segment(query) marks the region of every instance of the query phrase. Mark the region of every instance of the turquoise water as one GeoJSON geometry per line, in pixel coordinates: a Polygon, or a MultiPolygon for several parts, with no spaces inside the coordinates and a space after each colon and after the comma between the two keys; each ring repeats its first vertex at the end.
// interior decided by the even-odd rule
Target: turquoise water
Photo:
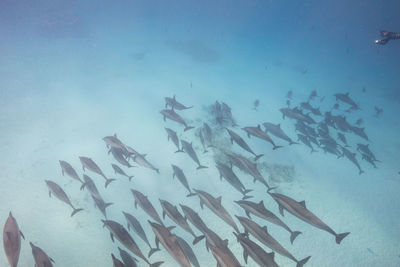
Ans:
{"type": "MultiPolygon", "coordinates": [[[[222,196],[222,203],[231,215],[246,216],[242,209],[232,201],[241,199],[241,194],[225,181],[220,180],[215,160],[220,159],[222,148],[254,158],[236,144],[232,145],[225,130],[215,123],[209,111],[216,101],[227,103],[238,126],[225,125],[240,135],[257,154],[265,154],[256,163],[262,175],[276,191],[299,201],[305,200],[307,208],[339,233],[352,232],[338,246],[333,236],[302,221],[287,212],[281,217],[277,204],[266,192],[266,187],[234,166],[234,171],[246,188],[253,189],[251,201],[264,201],[265,206],[293,229],[303,232],[291,245],[287,231],[264,220],[251,216],[298,259],[312,256],[304,266],[400,266],[399,150],[400,58],[399,39],[380,47],[374,44],[381,30],[400,31],[397,1],[295,1],[34,1],[7,1],[0,1],[0,146],[2,153],[0,164],[0,218],[4,224],[11,210],[27,240],[21,242],[20,266],[34,266],[29,241],[40,247],[55,260],[55,266],[112,266],[111,252],[118,256],[119,241],[112,242],[108,231],[101,221],[105,217],[97,210],[88,190],[81,191],[79,182],[61,174],[59,159],[69,162],[81,178],[84,173],[92,178],[105,201],[115,203],[107,209],[107,218],[127,226],[122,210],[133,214],[140,220],[152,247],[155,235],[146,220],[152,220],[141,208],[135,209],[131,188],[146,194],[161,217],[160,197],[178,206],[183,203],[197,211],[208,227],[228,241],[229,248],[243,266],[258,266],[251,258],[245,264],[243,252],[230,227],[207,208],[201,209],[198,197],[186,198],[187,191],[172,174],[171,163],[182,168],[192,188],[204,190],[216,197],[222,196]],[[314,89],[320,97],[309,102],[323,112],[329,111],[336,102],[334,94],[347,92],[362,109],[351,112],[332,110],[333,115],[344,115],[351,124],[362,118],[369,142],[350,132],[344,133],[364,172],[359,176],[357,167],[346,158],[338,158],[317,147],[315,154],[304,144],[292,145],[271,135],[272,139],[283,148],[272,150],[271,144],[254,137],[248,138],[242,127],[256,126],[265,122],[280,123],[283,130],[296,142],[295,120],[283,118],[279,109],[286,107],[287,92],[292,90],[291,108],[306,100],[314,89]],[[141,153],[160,170],[160,174],[144,167],[122,168],[134,177],[131,181],[114,173],[110,163],[117,163],[107,152],[103,137],[115,134],[125,143],[141,153]],[[192,108],[178,112],[194,129],[184,132],[182,126],[170,120],[164,121],[160,112],[165,106],[164,97],[173,97],[192,108]],[[210,168],[196,170],[197,165],[184,153],[175,153],[176,147],[168,140],[164,127],[175,129],[179,138],[191,142],[202,164],[210,168]],[[54,197],[49,198],[45,180],[52,180],[63,188],[75,206],[85,209],[70,218],[71,208],[54,197]],[[205,154],[197,133],[205,121],[212,126],[217,146],[205,154]],[[91,157],[108,177],[118,179],[105,189],[103,177],[82,169],[79,156],[91,157]],[[379,161],[374,169],[356,149],[356,143],[368,144],[379,161]],[[383,107],[383,114],[376,118],[374,106],[383,107]],[[260,101],[257,111],[252,108],[256,99],[260,101]]],[[[201,266],[216,266],[216,259],[206,250],[204,240],[192,247],[201,266]]],[[[179,266],[160,244],[161,250],[150,257],[150,262],[164,261],[163,266],[179,266]]],[[[296,266],[293,261],[275,252],[275,262],[281,266],[296,266]]],[[[134,232],[129,232],[146,256],[150,248],[134,232]]],[[[177,226],[172,232],[192,243],[192,236],[177,226]]],[[[4,251],[0,248],[0,266],[9,266],[4,251]]],[[[249,236],[268,252],[272,250],[249,236]]],[[[350,106],[338,101],[342,111],[350,106]]],[[[318,123],[325,117],[311,115],[318,123]]],[[[165,226],[176,225],[166,217],[165,226]]],[[[336,130],[330,128],[332,137],[336,139],[336,130]]],[[[138,266],[148,266],[139,259],[138,266]]],[[[234,219],[241,232],[244,228],[234,219]]],[[[196,235],[201,232],[191,225],[196,235]]]]}

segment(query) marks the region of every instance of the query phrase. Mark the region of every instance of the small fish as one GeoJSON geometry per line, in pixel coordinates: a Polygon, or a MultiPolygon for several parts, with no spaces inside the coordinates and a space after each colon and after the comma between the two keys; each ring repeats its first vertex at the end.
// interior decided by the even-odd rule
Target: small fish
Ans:
{"type": "Polygon", "coordinates": [[[253,110],[258,111],[258,108],[260,103],[259,99],[256,99],[254,102],[253,106],[253,110]]]}

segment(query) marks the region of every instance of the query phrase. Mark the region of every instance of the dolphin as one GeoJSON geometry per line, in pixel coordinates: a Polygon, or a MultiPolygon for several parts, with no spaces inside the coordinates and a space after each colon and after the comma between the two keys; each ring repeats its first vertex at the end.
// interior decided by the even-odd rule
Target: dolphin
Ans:
{"type": "Polygon", "coordinates": [[[127,252],[119,247],[118,248],[120,255],[121,258],[125,266],[126,267],[138,267],[136,261],[137,263],[137,259],[133,257],[127,252]]]}
{"type": "MultiPolygon", "coordinates": [[[[171,233],[169,229],[162,225],[149,221],[148,221],[156,237],[156,244],[161,243],[163,246],[167,251],[181,267],[189,267],[193,266],[191,265],[189,260],[185,254],[178,241],[177,236],[171,233]]],[[[173,228],[172,226],[170,229],[173,228]]]]}
{"type": "Polygon", "coordinates": [[[111,255],[113,263],[113,267],[125,267],[125,264],[115,257],[114,254],[111,253],[111,255]]]}
{"type": "Polygon", "coordinates": [[[208,228],[200,217],[197,212],[194,211],[194,210],[187,206],[180,204],[180,206],[185,216],[185,219],[188,219],[200,232],[205,233],[208,228]]]}
{"type": "Polygon", "coordinates": [[[181,148],[180,150],[179,139],[176,132],[173,130],[169,128],[165,128],[165,129],[167,132],[168,136],[168,140],[172,140],[173,144],[174,143],[178,150],[176,151],[175,152],[175,153],[179,152],[183,152],[183,151],[181,148]]]}
{"type": "Polygon", "coordinates": [[[185,131],[195,128],[192,126],[188,126],[182,117],[178,114],[172,109],[171,110],[167,109],[165,109],[159,112],[163,115],[164,120],[165,122],[167,117],[169,119],[185,126],[184,131],[185,131]]]}
{"type": "Polygon", "coordinates": [[[178,236],[176,236],[180,247],[181,247],[184,253],[194,267],[200,267],[200,265],[196,257],[196,256],[191,247],[184,239],[178,236]]]}
{"type": "Polygon", "coordinates": [[[177,101],[175,95],[171,98],[172,97],[165,97],[165,103],[166,101],[165,108],[168,108],[169,105],[172,109],[178,110],[182,110],[189,109],[193,108],[193,106],[186,106],[177,101]]]}
{"type": "Polygon", "coordinates": [[[143,254],[140,249],[136,243],[125,228],[120,224],[117,222],[110,220],[102,220],[102,221],[104,225],[110,232],[110,236],[113,242],[114,242],[114,237],[130,251],[137,256],[145,261],[151,267],[156,267],[162,264],[164,262],[158,262],[151,264],[143,254]]]}
{"type": "Polygon", "coordinates": [[[78,212],[84,210],[81,208],[75,208],[72,204],[68,197],[62,188],[57,184],[49,180],[45,180],[46,183],[49,189],[49,196],[50,198],[52,193],[60,200],[72,207],[73,211],[71,214],[71,217],[77,213],[78,212]]]}
{"type": "Polygon", "coordinates": [[[369,148],[369,144],[364,144],[358,143],[357,146],[357,150],[361,152],[363,154],[364,154],[368,156],[375,161],[377,161],[376,157],[375,156],[369,148]]]}
{"type": "Polygon", "coordinates": [[[181,214],[178,210],[176,206],[174,206],[170,203],[167,201],[160,199],[158,200],[160,201],[163,211],[163,219],[165,219],[165,215],[166,215],[173,221],[183,229],[189,233],[194,237],[193,245],[197,244],[197,243],[205,237],[203,235],[199,236],[196,236],[184,217],[181,214]]]}
{"type": "Polygon", "coordinates": [[[116,160],[122,165],[129,168],[134,167],[127,161],[126,157],[130,156],[130,153],[125,153],[122,149],[118,148],[111,147],[108,153],[111,153],[113,156],[115,160],[116,160]]]}
{"type": "Polygon", "coordinates": [[[196,153],[193,148],[192,143],[190,143],[186,141],[181,139],[181,143],[184,151],[191,157],[193,161],[195,161],[198,165],[197,169],[207,168],[209,167],[205,166],[201,165],[198,158],[196,153]]]}
{"type": "Polygon", "coordinates": [[[247,216],[251,219],[249,214],[253,214],[256,216],[266,220],[283,228],[289,232],[291,236],[290,235],[290,240],[292,244],[297,236],[302,233],[299,231],[293,231],[282,221],[274,214],[270,211],[265,208],[263,201],[261,201],[258,203],[253,202],[249,201],[242,200],[240,201],[233,201],[236,203],[245,210],[247,216]]]}
{"type": "Polygon", "coordinates": [[[104,174],[102,171],[94,161],[90,158],[81,156],[79,158],[82,164],[83,171],[85,171],[85,168],[89,169],[91,171],[96,173],[100,175],[106,180],[105,185],[106,189],[111,182],[115,181],[115,179],[108,179],[104,174]]]}
{"type": "Polygon", "coordinates": [[[223,249],[216,246],[209,245],[210,248],[213,255],[217,262],[217,266],[222,267],[242,267],[242,266],[233,254],[234,253],[230,252],[228,248],[223,249]]]}
{"type": "Polygon", "coordinates": [[[339,100],[348,104],[352,106],[356,109],[359,109],[359,107],[355,102],[355,101],[351,99],[348,92],[346,93],[338,93],[334,95],[337,101],[338,100],[339,100]]]}
{"type": "Polygon", "coordinates": [[[30,241],[30,245],[32,250],[32,254],[34,258],[35,263],[35,267],[52,267],[54,262],[54,260],[47,255],[42,249],[36,246],[31,242],[30,241]]]}
{"type": "Polygon", "coordinates": [[[220,162],[217,162],[216,166],[220,174],[221,181],[222,180],[222,176],[227,181],[238,191],[243,194],[243,199],[247,199],[253,197],[251,196],[246,195],[253,190],[247,189],[246,189],[240,180],[233,171],[232,168],[220,162]]]}
{"type": "Polygon", "coordinates": [[[281,215],[283,216],[284,210],[285,209],[290,213],[302,220],[311,225],[327,232],[335,236],[336,242],[338,244],[349,234],[349,232],[338,234],[335,232],[327,225],[319,219],[319,218],[306,208],[305,201],[298,202],[291,198],[287,196],[281,194],[275,193],[271,193],[269,189],[268,192],[272,197],[278,204],[281,215]]]}
{"type": "Polygon", "coordinates": [[[248,145],[238,134],[231,130],[227,128],[226,129],[227,131],[230,136],[231,143],[235,142],[236,143],[245,150],[254,155],[255,156],[254,160],[256,161],[257,160],[261,157],[263,156],[263,154],[257,155],[254,153],[248,145]]]}
{"type": "Polygon", "coordinates": [[[369,139],[366,133],[364,132],[365,128],[360,128],[355,126],[351,126],[350,129],[353,133],[359,136],[368,141],[369,139]]]}
{"type": "Polygon", "coordinates": [[[97,207],[102,213],[105,218],[107,218],[106,209],[108,207],[111,205],[113,205],[113,203],[107,203],[101,198],[96,198],[95,196],[91,195],[93,200],[95,203],[95,207],[97,207]]]}
{"type": "Polygon", "coordinates": [[[201,190],[193,189],[196,193],[200,200],[200,205],[203,210],[203,205],[205,205],[213,212],[224,221],[229,225],[233,227],[236,232],[239,233],[238,227],[231,216],[227,211],[222,205],[221,201],[222,197],[215,198],[210,194],[206,192],[201,190]]]}
{"type": "Polygon", "coordinates": [[[242,128],[247,134],[250,139],[251,134],[252,135],[270,143],[273,145],[273,150],[275,150],[282,147],[283,146],[279,146],[275,145],[274,141],[261,129],[260,125],[257,125],[257,127],[246,127],[242,128]]]}
{"type": "Polygon", "coordinates": [[[361,168],[361,167],[358,162],[356,158],[356,153],[353,153],[344,147],[342,147],[342,151],[344,156],[349,159],[352,163],[356,165],[359,170],[359,174],[365,173],[364,172],[361,168]]]}
{"type": "Polygon", "coordinates": [[[300,141],[311,149],[311,152],[309,153],[317,152],[317,150],[315,150],[310,142],[310,140],[308,136],[301,134],[297,134],[298,138],[299,142],[300,141]]]}
{"type": "Polygon", "coordinates": [[[207,153],[208,152],[206,143],[204,135],[204,132],[202,128],[200,128],[197,132],[199,136],[201,144],[202,144],[203,148],[203,153],[207,153]]]}
{"type": "Polygon", "coordinates": [[[115,173],[117,173],[128,178],[129,180],[130,182],[131,180],[134,176],[133,175],[131,176],[127,175],[119,166],[115,164],[111,164],[113,169],[114,169],[115,173]]]}
{"type": "Polygon", "coordinates": [[[131,226],[132,228],[137,235],[149,246],[150,250],[148,257],[149,257],[154,253],[160,250],[157,246],[157,248],[152,248],[142,227],[139,221],[132,215],[128,213],[124,212],[123,213],[127,221],[127,226],[129,231],[131,226]]]}
{"type": "Polygon", "coordinates": [[[145,158],[146,156],[146,154],[141,154],[137,153],[130,156],[136,163],[147,168],[151,169],[155,171],[159,174],[159,169],[155,167],[145,158]]]}
{"type": "Polygon", "coordinates": [[[24,235],[22,233],[19,229],[16,219],[15,219],[10,210],[10,212],[3,229],[3,247],[9,263],[11,267],[17,267],[19,259],[21,246],[21,236],[25,239],[24,235]]]}
{"type": "Polygon", "coordinates": [[[66,174],[74,179],[79,181],[79,182],[83,183],[83,182],[80,178],[75,170],[68,162],[60,160],[59,162],[62,170],[62,175],[66,174]]]}
{"type": "Polygon", "coordinates": [[[189,192],[190,193],[186,196],[188,197],[196,195],[191,191],[191,190],[186,177],[182,169],[177,166],[172,164],[173,174],[173,179],[176,176],[181,183],[189,192]]]}
{"type": "Polygon", "coordinates": [[[207,147],[213,147],[213,135],[211,127],[205,122],[204,121],[201,131],[203,132],[204,140],[207,144],[207,147]]]}
{"type": "Polygon", "coordinates": [[[103,140],[106,144],[108,148],[117,148],[122,149],[126,151],[126,147],[124,143],[118,139],[117,135],[115,134],[112,136],[107,136],[103,138],[103,140]]]}
{"type": "Polygon", "coordinates": [[[251,258],[261,267],[279,267],[277,263],[274,260],[274,252],[268,253],[256,243],[252,241],[244,234],[238,234],[234,232],[233,232],[236,237],[238,242],[240,243],[243,248],[243,256],[246,263],[247,264],[249,254],[251,258]]]}
{"type": "Polygon", "coordinates": [[[236,216],[242,225],[245,229],[246,236],[249,232],[251,234],[262,243],[276,252],[288,258],[297,263],[296,267],[300,267],[304,265],[308,261],[311,256],[306,257],[302,260],[298,260],[288,251],[277,241],[269,234],[266,226],[262,227],[255,222],[249,219],[240,216],[236,216]]]}
{"type": "Polygon", "coordinates": [[[231,163],[237,167],[241,170],[252,176],[255,179],[252,181],[259,181],[263,184],[268,188],[270,188],[269,184],[267,182],[257,168],[257,165],[246,158],[240,155],[236,154],[226,154],[228,157],[231,163]]]}
{"type": "Polygon", "coordinates": [[[101,199],[100,193],[99,192],[95,184],[91,178],[85,174],[83,176],[84,182],[81,187],[80,190],[84,190],[85,186],[88,189],[91,195],[99,199],[101,199]]]}
{"type": "Polygon", "coordinates": [[[135,207],[136,209],[138,205],[153,219],[162,225],[163,225],[162,221],[159,216],[157,212],[151,203],[148,199],[148,197],[136,190],[131,189],[131,191],[135,199],[135,207]]]}
{"type": "Polygon", "coordinates": [[[282,113],[283,119],[285,119],[285,117],[288,117],[292,119],[296,119],[296,120],[305,122],[309,124],[313,124],[316,123],[312,118],[304,114],[297,108],[282,108],[278,110],[282,113]]]}
{"type": "Polygon", "coordinates": [[[292,141],[292,139],[288,136],[285,133],[282,129],[281,130],[280,124],[275,124],[267,122],[266,122],[262,124],[265,128],[265,131],[275,136],[288,142],[289,142],[289,145],[295,144],[299,144],[296,142],[292,141]]]}
{"type": "Polygon", "coordinates": [[[344,147],[349,147],[349,146],[346,139],[345,135],[342,133],[338,132],[337,138],[346,146],[344,147]]]}

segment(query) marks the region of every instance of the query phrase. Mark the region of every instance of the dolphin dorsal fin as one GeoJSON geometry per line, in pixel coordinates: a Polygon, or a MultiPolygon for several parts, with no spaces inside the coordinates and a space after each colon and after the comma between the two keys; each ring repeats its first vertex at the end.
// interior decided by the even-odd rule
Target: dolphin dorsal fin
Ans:
{"type": "Polygon", "coordinates": [[[268,232],[267,226],[263,226],[262,229],[266,232],[268,232]]]}
{"type": "Polygon", "coordinates": [[[176,99],[176,95],[174,93],[173,98],[175,101],[176,99]]]}
{"type": "Polygon", "coordinates": [[[223,240],[224,245],[227,246],[228,246],[228,239],[224,239],[226,240],[223,240]]]}
{"type": "Polygon", "coordinates": [[[299,204],[305,208],[306,208],[306,205],[304,200],[297,203],[299,203],[299,204]]]}
{"type": "Polygon", "coordinates": [[[262,199],[259,203],[260,206],[264,206],[263,200],[262,199]]]}
{"type": "Polygon", "coordinates": [[[280,128],[281,124],[279,124],[281,123],[277,124],[277,127],[280,128]]]}
{"type": "Polygon", "coordinates": [[[275,256],[274,252],[272,252],[268,254],[272,257],[273,260],[274,258],[274,254],[275,256]]]}
{"type": "Polygon", "coordinates": [[[259,123],[257,126],[257,127],[260,131],[261,129],[261,127],[259,123]]]}
{"type": "Polygon", "coordinates": [[[117,134],[115,133],[114,132],[114,137],[118,138],[117,137],[117,134]]]}
{"type": "Polygon", "coordinates": [[[175,228],[177,227],[173,226],[170,226],[166,228],[170,231],[174,229],[175,228]]]}
{"type": "Polygon", "coordinates": [[[349,96],[349,92],[348,92],[344,94],[347,96],[349,96]]]}
{"type": "Polygon", "coordinates": [[[219,205],[221,205],[222,197],[220,196],[216,198],[216,202],[217,201],[219,205]]]}

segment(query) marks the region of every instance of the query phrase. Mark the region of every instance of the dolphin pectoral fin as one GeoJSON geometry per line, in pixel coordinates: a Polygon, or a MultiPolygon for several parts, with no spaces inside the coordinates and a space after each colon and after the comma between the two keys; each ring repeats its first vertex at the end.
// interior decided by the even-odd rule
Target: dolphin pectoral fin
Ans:
{"type": "Polygon", "coordinates": [[[127,225],[128,231],[130,231],[130,224],[128,222],[127,225]]]}
{"type": "Polygon", "coordinates": [[[164,209],[163,211],[163,215],[162,213],[163,217],[164,221],[165,219],[166,213],[164,209]]]}
{"type": "Polygon", "coordinates": [[[135,200],[134,207],[135,205],[135,209],[137,209],[138,202],[135,200]]]}
{"type": "Polygon", "coordinates": [[[155,243],[157,248],[159,248],[159,242],[160,242],[157,236],[155,238],[155,243]]]}
{"type": "Polygon", "coordinates": [[[233,138],[230,138],[230,139],[232,146],[234,141],[233,138]]]}
{"type": "Polygon", "coordinates": [[[246,214],[249,219],[251,219],[250,213],[247,209],[246,211],[246,214]]]}
{"type": "Polygon", "coordinates": [[[150,258],[152,254],[153,254],[158,251],[160,251],[160,249],[158,248],[151,248],[148,254],[149,259],[150,258]]]}
{"type": "Polygon", "coordinates": [[[220,196],[216,199],[219,204],[220,206],[222,201],[222,196],[220,196]]]}
{"type": "Polygon", "coordinates": [[[50,257],[49,256],[50,261],[54,263],[56,262],[50,257]]]}
{"type": "Polygon", "coordinates": [[[206,237],[203,235],[200,236],[198,236],[194,238],[193,245],[195,245],[204,238],[206,237]]]}
{"type": "Polygon", "coordinates": [[[166,120],[166,116],[163,116],[164,123],[166,120]]]}
{"type": "Polygon", "coordinates": [[[22,237],[25,241],[25,238],[22,232],[20,230],[19,233],[22,237]]]}
{"type": "Polygon", "coordinates": [[[248,256],[248,252],[244,249],[243,253],[243,257],[246,264],[247,264],[248,256]]]}
{"type": "Polygon", "coordinates": [[[284,216],[284,209],[282,205],[279,205],[279,211],[282,216],[284,216]]]}
{"type": "Polygon", "coordinates": [[[304,200],[297,203],[299,203],[299,204],[305,208],[306,208],[306,205],[304,200]]]}
{"type": "Polygon", "coordinates": [[[110,237],[113,243],[114,241],[115,243],[114,238],[114,237],[112,233],[110,231],[110,237]]]}
{"type": "Polygon", "coordinates": [[[51,197],[51,191],[49,191],[49,197],[51,197]]]}
{"type": "Polygon", "coordinates": [[[204,204],[202,200],[200,200],[200,206],[202,210],[204,208],[204,204]]]}
{"type": "Polygon", "coordinates": [[[170,231],[176,228],[175,226],[170,226],[166,228],[169,230],[170,231]]]}
{"type": "Polygon", "coordinates": [[[64,170],[62,168],[62,174],[64,177],[64,170]]]}

